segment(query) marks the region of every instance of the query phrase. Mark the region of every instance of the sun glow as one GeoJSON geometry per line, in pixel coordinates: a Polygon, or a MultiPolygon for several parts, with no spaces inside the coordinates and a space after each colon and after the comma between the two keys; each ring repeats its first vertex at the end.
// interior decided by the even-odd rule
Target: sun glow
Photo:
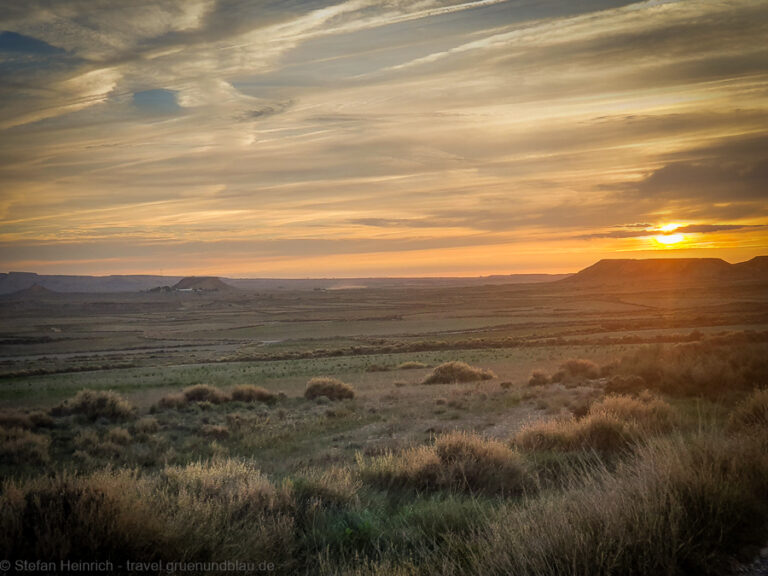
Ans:
{"type": "Polygon", "coordinates": [[[685,240],[685,235],[678,233],[676,234],[671,234],[659,235],[654,238],[658,243],[666,246],[679,244],[685,240]]]}
{"type": "Polygon", "coordinates": [[[669,223],[659,227],[659,230],[665,232],[671,232],[677,229],[682,225],[678,223],[669,223]]]}

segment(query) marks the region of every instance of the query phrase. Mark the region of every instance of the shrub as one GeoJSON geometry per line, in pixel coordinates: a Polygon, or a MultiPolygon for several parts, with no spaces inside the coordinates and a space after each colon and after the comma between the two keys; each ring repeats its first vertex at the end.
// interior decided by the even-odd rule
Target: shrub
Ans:
{"type": "Polygon", "coordinates": [[[564,418],[550,419],[526,425],[517,434],[514,439],[514,444],[524,450],[547,450],[556,451],[593,450],[604,453],[612,452],[628,446],[637,436],[636,426],[608,413],[591,413],[582,419],[564,418]]]}
{"type": "Polygon", "coordinates": [[[327,377],[315,377],[308,381],[304,396],[308,399],[315,399],[320,397],[324,397],[330,400],[338,400],[354,398],[355,394],[353,387],[335,378],[327,377]]]}
{"type": "Polygon", "coordinates": [[[139,434],[151,434],[157,432],[159,429],[159,424],[156,418],[148,416],[149,417],[144,417],[136,421],[133,426],[134,431],[139,434]]]}
{"type": "Polygon", "coordinates": [[[535,369],[532,373],[528,383],[529,386],[543,386],[549,384],[550,380],[546,373],[535,369]]]}
{"type": "MultiPolygon", "coordinates": [[[[0,531],[0,555],[6,558],[34,558],[47,561],[72,560],[148,560],[165,556],[168,545],[162,517],[154,507],[149,492],[149,485],[133,471],[100,471],[88,477],[75,477],[66,474],[54,477],[44,476],[19,484],[8,484],[0,497],[0,515],[2,519],[0,531]]],[[[178,552],[167,551],[168,557],[172,559],[178,552]]]]}
{"type": "Polygon", "coordinates": [[[768,381],[768,345],[756,343],[746,343],[738,346],[719,344],[713,340],[664,347],[660,345],[643,347],[623,357],[614,369],[615,374],[622,376],[639,376],[644,379],[648,388],[677,396],[700,396],[717,397],[737,391],[750,391],[768,381]]]}
{"type": "Polygon", "coordinates": [[[460,431],[437,436],[434,445],[411,448],[397,454],[389,452],[366,461],[359,453],[358,464],[363,480],[383,488],[403,488],[424,491],[433,491],[446,489],[467,492],[518,494],[530,486],[530,480],[523,459],[517,452],[500,442],[460,431]]]}
{"type": "Polygon", "coordinates": [[[0,428],[0,462],[15,465],[28,463],[33,464],[39,464],[47,462],[49,458],[50,437],[37,434],[21,428],[0,428]]]}
{"type": "MultiPolygon", "coordinates": [[[[177,409],[181,408],[187,404],[187,402],[183,394],[179,393],[172,393],[174,394],[169,394],[162,397],[157,404],[157,407],[163,409],[177,409]]],[[[153,406],[152,412],[155,411],[153,406]]]]}
{"type": "Polygon", "coordinates": [[[228,428],[224,425],[220,425],[206,424],[201,427],[200,432],[202,435],[212,437],[212,438],[223,439],[228,438],[230,434],[228,428]]]}
{"type": "Polygon", "coordinates": [[[513,383],[509,381],[503,381],[498,385],[504,390],[508,390],[512,388],[513,387],[513,383]]]}
{"type": "Polygon", "coordinates": [[[368,372],[385,372],[390,370],[390,367],[386,366],[387,365],[376,364],[373,364],[366,366],[365,371],[368,372]]]}
{"type": "Polygon", "coordinates": [[[209,402],[212,404],[220,404],[226,402],[230,399],[229,395],[217,388],[206,384],[199,384],[186,388],[183,392],[184,399],[188,402],[209,402]]]}
{"type": "Polygon", "coordinates": [[[607,382],[604,389],[606,394],[637,394],[648,388],[646,381],[642,376],[634,375],[629,375],[625,376],[619,375],[615,375],[607,382]]]}
{"type": "Polygon", "coordinates": [[[403,370],[420,369],[428,367],[427,365],[421,362],[415,361],[407,361],[400,364],[395,368],[398,370],[403,370]]]}
{"type": "Polygon", "coordinates": [[[482,380],[488,380],[494,378],[495,374],[489,370],[477,368],[471,366],[463,362],[455,361],[451,361],[437,366],[429,376],[421,382],[424,384],[442,384],[462,382],[470,382],[482,380]]]}
{"type": "Polygon", "coordinates": [[[606,397],[602,400],[591,405],[589,411],[590,415],[605,414],[613,415],[620,419],[633,423],[643,430],[653,432],[668,431],[673,427],[677,420],[675,411],[670,404],[656,396],[646,393],[637,398],[628,396],[615,395],[606,397]]]}
{"type": "Polygon", "coordinates": [[[349,467],[332,467],[327,469],[311,469],[301,472],[293,483],[293,493],[297,502],[300,506],[309,507],[340,508],[346,506],[356,506],[359,502],[359,491],[362,483],[349,467]]]}
{"type": "Polygon", "coordinates": [[[106,439],[110,442],[120,445],[127,445],[131,443],[132,437],[129,431],[123,428],[111,428],[106,435],[106,439]]]}
{"type": "Polygon", "coordinates": [[[0,411],[0,426],[7,429],[14,428],[26,429],[27,430],[33,428],[34,424],[28,414],[20,411],[8,411],[0,411]]]}
{"type": "Polygon", "coordinates": [[[228,459],[166,468],[160,473],[142,475],[135,471],[106,469],[87,476],[45,476],[21,482],[6,482],[0,494],[0,555],[4,558],[33,558],[47,561],[72,560],[151,561],[155,560],[196,561],[233,557],[241,561],[262,561],[266,558],[293,574],[295,528],[291,514],[293,504],[289,487],[275,488],[259,470],[246,463],[228,459]]]}
{"type": "Polygon", "coordinates": [[[552,382],[569,382],[588,379],[594,379],[599,378],[601,374],[600,367],[595,363],[590,360],[584,359],[570,359],[559,366],[559,371],[552,376],[552,382]]]}
{"type": "Polygon", "coordinates": [[[768,515],[768,455],[765,438],[737,439],[704,436],[692,439],[677,437],[658,439],[639,447],[635,457],[619,465],[615,472],[599,465],[574,474],[569,488],[553,497],[526,501],[522,506],[507,506],[491,521],[486,523],[476,538],[448,536],[447,541],[430,560],[439,562],[443,573],[492,574],[534,574],[544,576],[567,574],[620,574],[630,576],[653,574],[723,574],[732,571],[726,566],[730,556],[748,544],[761,544],[768,515]]]}
{"type": "Polygon", "coordinates": [[[40,411],[34,411],[29,414],[29,418],[33,425],[38,428],[52,428],[54,425],[54,421],[48,413],[40,411]]]}
{"type": "Polygon", "coordinates": [[[72,397],[52,410],[53,415],[82,415],[93,421],[101,417],[113,420],[124,420],[134,416],[135,408],[125,398],[113,391],[89,390],[82,390],[72,397]]]}
{"type": "Polygon", "coordinates": [[[272,403],[277,399],[276,395],[262,387],[251,385],[239,385],[234,387],[230,393],[232,400],[244,402],[255,402],[272,403]]]}
{"type": "Polygon", "coordinates": [[[768,428],[768,389],[756,390],[736,407],[729,417],[729,427],[733,430],[746,430],[754,427],[758,428],[768,428]]]}

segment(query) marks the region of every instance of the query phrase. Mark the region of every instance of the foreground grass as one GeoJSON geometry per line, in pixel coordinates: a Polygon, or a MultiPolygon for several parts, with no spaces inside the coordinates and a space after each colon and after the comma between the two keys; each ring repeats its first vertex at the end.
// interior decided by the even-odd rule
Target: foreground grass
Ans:
{"type": "Polygon", "coordinates": [[[676,432],[642,442],[614,468],[586,457],[560,470],[565,477],[558,490],[522,490],[528,479],[525,459],[502,444],[473,435],[455,434],[437,438],[432,447],[379,459],[360,458],[357,466],[308,471],[289,478],[269,478],[247,460],[223,458],[146,472],[129,469],[102,469],[89,474],[62,474],[5,482],[0,497],[0,553],[9,558],[147,560],[218,560],[234,558],[256,562],[273,561],[281,573],[314,572],[320,563],[322,573],[388,573],[392,568],[417,574],[606,574],[715,574],[723,571],[730,556],[750,544],[760,544],[768,524],[768,432],[750,427],[750,434],[724,434],[720,429],[688,437],[676,432]],[[383,491],[382,481],[392,490],[394,481],[416,492],[383,491]]]}

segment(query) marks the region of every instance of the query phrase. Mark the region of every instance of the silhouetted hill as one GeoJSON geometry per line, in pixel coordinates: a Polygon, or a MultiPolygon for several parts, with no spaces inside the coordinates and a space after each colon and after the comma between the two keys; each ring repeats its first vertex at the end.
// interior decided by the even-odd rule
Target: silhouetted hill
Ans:
{"type": "Polygon", "coordinates": [[[569,278],[560,282],[563,284],[586,286],[616,286],[625,285],[629,286],[659,283],[692,284],[715,281],[722,282],[739,282],[753,280],[768,281],[768,257],[762,256],[746,262],[731,264],[721,259],[711,258],[647,259],[640,260],[626,259],[604,259],[586,268],[569,278]]]}
{"type": "Polygon", "coordinates": [[[57,298],[62,296],[62,294],[58,292],[50,290],[37,284],[33,285],[6,295],[5,296],[6,298],[14,300],[45,300],[57,298]]]}
{"type": "Polygon", "coordinates": [[[11,272],[7,273],[0,273],[0,294],[8,294],[37,285],[53,291],[64,293],[104,293],[137,292],[148,290],[155,287],[174,283],[182,278],[179,276],[173,277],[146,275],[77,276],[73,275],[40,275],[29,272],[11,272]]]}
{"type": "Polygon", "coordinates": [[[217,277],[187,277],[182,279],[171,288],[178,290],[212,291],[221,291],[234,290],[235,288],[221,281],[221,279],[217,277]]]}
{"type": "Polygon", "coordinates": [[[739,274],[743,276],[758,279],[768,277],[768,256],[758,256],[746,262],[738,263],[733,265],[739,274]]]}
{"type": "MultiPolygon", "coordinates": [[[[565,274],[556,275],[540,274],[512,274],[477,277],[411,277],[389,278],[316,278],[294,279],[266,278],[219,278],[223,283],[241,290],[268,291],[273,290],[305,290],[331,289],[351,285],[374,289],[381,288],[429,288],[538,283],[555,281],[570,276],[565,274]]],[[[37,285],[62,293],[102,293],[157,292],[172,291],[169,287],[184,279],[178,276],[128,275],[94,276],[40,275],[28,272],[0,273],[0,294],[7,294],[37,285]]]]}

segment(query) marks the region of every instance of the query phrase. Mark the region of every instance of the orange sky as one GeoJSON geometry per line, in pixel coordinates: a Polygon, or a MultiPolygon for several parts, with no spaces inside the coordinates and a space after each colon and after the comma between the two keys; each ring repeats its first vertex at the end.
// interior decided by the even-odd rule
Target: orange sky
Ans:
{"type": "Polygon", "coordinates": [[[704,256],[740,261],[768,252],[768,51],[764,40],[768,11],[760,1],[528,2],[495,0],[402,2],[365,0],[256,3],[243,1],[175,0],[128,3],[38,0],[17,4],[0,15],[0,205],[0,271],[79,274],[146,273],[300,277],[464,275],[575,271],[601,258],[704,256]]]}

